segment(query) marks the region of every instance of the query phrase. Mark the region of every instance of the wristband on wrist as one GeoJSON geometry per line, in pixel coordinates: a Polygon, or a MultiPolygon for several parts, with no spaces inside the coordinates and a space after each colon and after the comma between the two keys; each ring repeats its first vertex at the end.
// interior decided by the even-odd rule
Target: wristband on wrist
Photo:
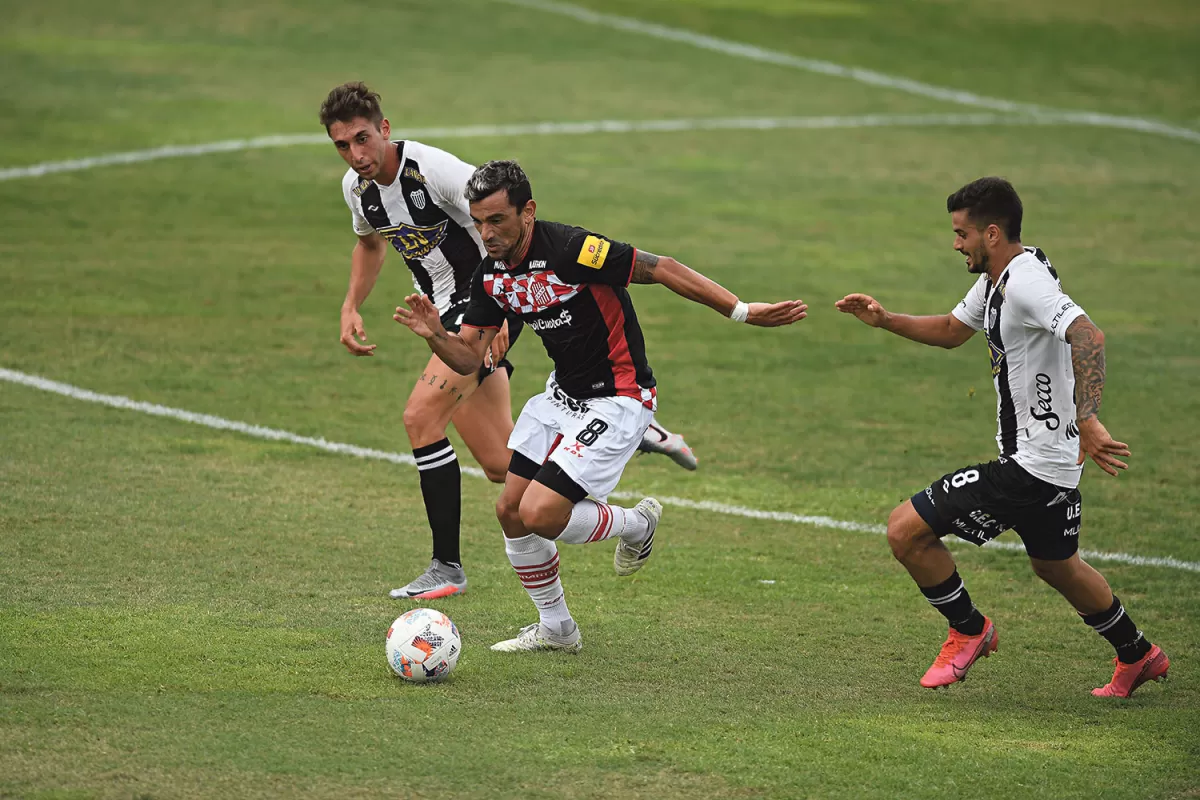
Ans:
{"type": "Polygon", "coordinates": [[[730,314],[729,318],[737,323],[746,322],[749,312],[749,305],[746,303],[738,300],[730,314]]]}

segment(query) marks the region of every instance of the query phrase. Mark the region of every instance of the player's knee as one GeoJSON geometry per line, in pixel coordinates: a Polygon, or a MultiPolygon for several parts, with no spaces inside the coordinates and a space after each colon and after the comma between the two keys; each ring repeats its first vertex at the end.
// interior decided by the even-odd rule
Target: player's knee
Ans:
{"type": "Polygon", "coordinates": [[[403,414],[403,423],[410,442],[415,446],[421,446],[434,443],[445,436],[445,427],[441,422],[436,409],[427,404],[410,402],[405,408],[403,414]]]}
{"type": "Polygon", "coordinates": [[[526,495],[520,505],[520,521],[527,530],[546,536],[555,536],[561,531],[565,521],[561,517],[558,509],[552,504],[542,503],[526,495]]]}
{"type": "Polygon", "coordinates": [[[1070,581],[1072,570],[1070,561],[1053,561],[1037,559],[1030,559],[1031,566],[1036,575],[1051,586],[1055,586],[1070,581]]]}
{"type": "Polygon", "coordinates": [[[520,507],[521,503],[520,497],[513,498],[507,493],[501,493],[495,507],[497,519],[504,525],[505,523],[516,524],[521,523],[520,507]]]}
{"type": "Polygon", "coordinates": [[[911,524],[910,516],[906,507],[902,504],[893,510],[888,520],[886,534],[888,543],[895,558],[900,561],[904,561],[919,545],[919,538],[918,533],[911,524]]]}

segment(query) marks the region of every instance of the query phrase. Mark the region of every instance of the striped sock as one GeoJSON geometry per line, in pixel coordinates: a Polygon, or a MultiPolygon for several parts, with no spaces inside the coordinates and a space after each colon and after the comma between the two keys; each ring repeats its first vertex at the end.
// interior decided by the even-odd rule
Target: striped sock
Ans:
{"type": "Polygon", "coordinates": [[[643,515],[634,510],[585,499],[575,504],[566,527],[556,540],[563,543],[578,544],[603,541],[614,536],[620,536],[633,543],[640,541],[649,533],[649,523],[643,515]]]}
{"type": "Polygon", "coordinates": [[[1151,650],[1151,644],[1127,614],[1120,600],[1114,595],[1112,604],[1108,610],[1088,615],[1080,614],[1082,620],[1108,641],[1115,649],[1119,660],[1123,663],[1134,663],[1142,659],[1151,650]]]}
{"type": "Polygon", "coordinates": [[[563,631],[563,623],[572,621],[559,576],[559,558],[555,542],[533,533],[519,538],[505,538],[506,553],[523,586],[538,609],[542,625],[553,631],[563,631]]]}
{"type": "Polygon", "coordinates": [[[433,557],[445,564],[455,567],[461,567],[460,544],[461,484],[461,470],[452,446],[447,437],[439,441],[413,450],[419,472],[421,489],[433,540],[433,557]]]}
{"type": "Polygon", "coordinates": [[[933,587],[920,587],[921,591],[931,605],[946,617],[951,627],[965,635],[976,636],[982,633],[984,625],[984,617],[974,606],[963,582],[956,569],[947,580],[933,587]]]}

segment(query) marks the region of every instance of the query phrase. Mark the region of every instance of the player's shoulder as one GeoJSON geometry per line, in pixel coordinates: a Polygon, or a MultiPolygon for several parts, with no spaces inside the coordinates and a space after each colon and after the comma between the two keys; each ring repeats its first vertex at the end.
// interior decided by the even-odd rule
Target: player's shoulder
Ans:
{"type": "Polygon", "coordinates": [[[419,165],[422,171],[434,171],[449,163],[456,163],[460,160],[448,151],[413,139],[394,142],[401,147],[401,158],[402,162],[412,161],[419,165]]]}
{"type": "Polygon", "coordinates": [[[1015,257],[1008,266],[1008,274],[1007,287],[1009,291],[1018,290],[1036,289],[1051,286],[1057,287],[1059,283],[1058,275],[1043,252],[1040,248],[1026,247],[1023,253],[1015,257]]]}

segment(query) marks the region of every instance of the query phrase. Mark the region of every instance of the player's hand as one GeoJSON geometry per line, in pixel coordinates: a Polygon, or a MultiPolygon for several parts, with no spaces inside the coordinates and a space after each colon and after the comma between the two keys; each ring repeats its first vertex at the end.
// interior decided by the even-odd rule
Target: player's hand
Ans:
{"type": "Polygon", "coordinates": [[[1111,475],[1118,476],[1118,470],[1126,470],[1128,465],[1119,460],[1115,456],[1129,457],[1131,452],[1126,444],[1113,440],[1106,428],[1097,417],[1093,416],[1078,423],[1080,434],[1080,453],[1076,464],[1082,464],[1089,455],[1099,467],[1111,475]]]}
{"type": "Polygon", "coordinates": [[[869,295],[855,293],[846,296],[841,300],[836,302],[835,307],[841,312],[854,315],[863,322],[873,327],[881,327],[888,317],[888,313],[879,302],[869,295]]]}
{"type": "Polygon", "coordinates": [[[368,343],[361,316],[357,310],[343,309],[341,316],[341,342],[348,350],[352,354],[356,356],[372,356],[376,345],[368,343]]]}
{"type": "Polygon", "coordinates": [[[800,300],[792,300],[772,304],[764,303],[750,303],[746,323],[762,327],[775,327],[793,324],[806,317],[807,305],[800,300]]]}
{"type": "Polygon", "coordinates": [[[413,294],[404,298],[407,309],[401,306],[397,307],[393,319],[407,327],[422,338],[429,339],[441,334],[445,336],[445,330],[441,322],[439,312],[426,295],[413,294]]]}
{"type": "Polygon", "coordinates": [[[510,346],[510,340],[508,322],[506,319],[496,336],[494,337],[490,346],[490,362],[489,366],[494,366],[499,364],[500,360],[504,358],[510,346]]]}

